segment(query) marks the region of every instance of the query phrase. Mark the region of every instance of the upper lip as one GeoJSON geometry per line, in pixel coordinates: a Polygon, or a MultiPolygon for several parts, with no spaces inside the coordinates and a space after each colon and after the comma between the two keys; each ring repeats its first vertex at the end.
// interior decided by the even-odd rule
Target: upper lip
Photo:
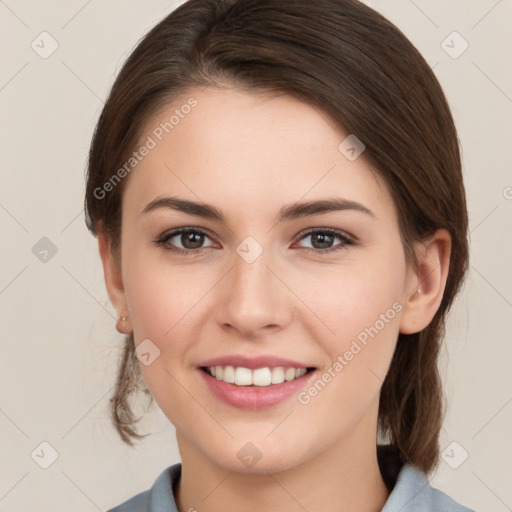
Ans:
{"type": "Polygon", "coordinates": [[[244,367],[250,369],[254,369],[266,367],[305,368],[313,368],[313,366],[290,359],[269,355],[263,355],[255,357],[250,357],[242,355],[226,355],[207,360],[199,365],[201,367],[223,366],[244,367]]]}

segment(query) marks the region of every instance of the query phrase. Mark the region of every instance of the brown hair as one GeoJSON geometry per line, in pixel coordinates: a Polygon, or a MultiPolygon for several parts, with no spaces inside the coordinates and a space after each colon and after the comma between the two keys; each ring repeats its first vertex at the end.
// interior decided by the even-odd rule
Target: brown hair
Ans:
{"type": "MultiPolygon", "coordinates": [[[[90,150],[85,201],[87,226],[93,234],[104,228],[111,241],[114,253],[118,252],[121,229],[121,202],[124,179],[107,194],[97,193],[130,156],[145,125],[154,113],[178,95],[197,87],[230,85],[252,91],[291,95],[313,104],[324,111],[347,132],[355,134],[366,146],[364,156],[386,182],[397,209],[407,263],[416,264],[411,242],[424,239],[439,228],[446,228],[453,237],[449,272],[442,302],[430,325],[419,333],[399,336],[394,357],[380,393],[379,427],[401,458],[428,473],[437,466],[439,455],[439,434],[444,414],[444,403],[437,361],[445,324],[445,316],[465,277],[468,256],[466,204],[457,134],[448,105],[439,83],[425,60],[399,29],[375,11],[355,0],[190,0],[180,6],[153,28],[141,41],[126,61],[115,82],[97,124],[90,150]]],[[[135,418],[128,400],[135,390],[143,390],[147,393],[135,355],[133,334],[126,337],[111,410],[115,426],[125,443],[141,437],[134,428],[135,418]]]]}

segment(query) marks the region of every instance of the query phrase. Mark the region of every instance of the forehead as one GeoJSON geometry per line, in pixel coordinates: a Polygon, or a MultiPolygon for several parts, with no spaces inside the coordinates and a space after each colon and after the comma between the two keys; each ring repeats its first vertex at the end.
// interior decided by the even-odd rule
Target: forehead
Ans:
{"type": "Polygon", "coordinates": [[[270,96],[233,89],[206,88],[202,91],[194,89],[176,99],[152,117],[139,140],[139,144],[152,147],[131,172],[123,198],[123,207],[131,208],[138,213],[153,199],[166,193],[208,202],[221,203],[242,209],[248,206],[266,205],[267,209],[275,205],[277,211],[282,204],[336,195],[349,200],[373,204],[372,210],[389,210],[392,206],[390,197],[383,182],[362,156],[351,162],[338,147],[349,135],[336,125],[323,110],[288,95],[270,96]]]}

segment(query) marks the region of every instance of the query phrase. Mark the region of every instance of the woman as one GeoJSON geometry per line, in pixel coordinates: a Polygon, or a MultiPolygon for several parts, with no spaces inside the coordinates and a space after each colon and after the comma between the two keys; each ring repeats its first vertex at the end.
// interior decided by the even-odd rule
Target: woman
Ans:
{"type": "Polygon", "coordinates": [[[132,392],[148,391],[175,427],[181,462],[163,471],[152,488],[130,499],[112,511],[324,510],[469,511],[428,484],[427,477],[437,466],[444,400],[436,365],[447,313],[461,285],[467,268],[467,213],[456,130],[442,90],[428,65],[404,35],[382,16],[357,1],[191,0],[180,6],[145,36],[120,71],[97,125],[90,152],[85,205],[89,230],[97,236],[108,294],[120,317],[116,328],[126,336],[112,408],[114,423],[125,443],[141,437],[130,404],[132,392]]]}

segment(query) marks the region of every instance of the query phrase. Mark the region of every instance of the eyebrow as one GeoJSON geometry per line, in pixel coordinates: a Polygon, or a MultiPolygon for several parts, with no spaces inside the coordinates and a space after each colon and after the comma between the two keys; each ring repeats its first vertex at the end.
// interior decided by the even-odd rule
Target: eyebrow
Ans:
{"type": "MultiPolygon", "coordinates": [[[[293,220],[312,215],[316,215],[329,212],[350,210],[361,212],[374,217],[376,215],[369,209],[360,203],[340,198],[328,198],[330,199],[315,200],[299,203],[293,203],[282,207],[275,219],[276,223],[293,220]]],[[[157,209],[166,208],[209,219],[225,222],[226,218],[222,211],[211,204],[195,202],[190,200],[169,196],[155,198],[146,206],[139,215],[146,214],[157,209]]]]}

